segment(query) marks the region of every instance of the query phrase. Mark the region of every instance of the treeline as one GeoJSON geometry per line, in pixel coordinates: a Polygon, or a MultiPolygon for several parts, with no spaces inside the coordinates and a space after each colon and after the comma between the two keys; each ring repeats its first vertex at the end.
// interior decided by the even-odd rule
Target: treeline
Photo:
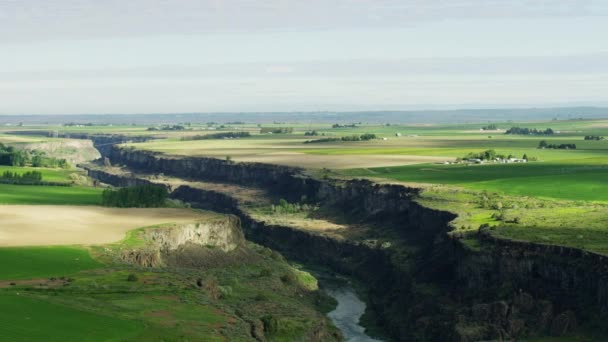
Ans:
{"type": "Polygon", "coordinates": [[[517,127],[512,127],[506,131],[505,134],[524,135],[553,135],[554,131],[550,128],[543,130],[534,129],[517,127]]]}
{"type": "MultiPolygon", "coordinates": [[[[501,154],[492,149],[490,149],[485,151],[477,153],[472,152],[468,154],[461,158],[457,158],[457,161],[473,159],[477,159],[486,161],[490,161],[498,159],[501,160],[507,160],[512,159],[517,157],[511,154],[507,155],[501,154]]],[[[525,160],[536,161],[536,157],[528,157],[527,154],[524,154],[521,159],[525,160]]]]}
{"type": "Polygon", "coordinates": [[[186,130],[186,127],[183,125],[164,125],[160,127],[150,127],[146,130],[151,131],[181,131],[186,130]]]}
{"type": "Polygon", "coordinates": [[[498,129],[497,125],[493,124],[489,124],[489,125],[482,127],[482,130],[486,131],[489,130],[498,130],[498,129]]]}
{"type": "Polygon", "coordinates": [[[42,173],[38,171],[30,171],[20,174],[16,172],[6,171],[0,175],[0,180],[2,183],[19,184],[27,184],[38,183],[42,182],[42,173]]]}
{"type": "Polygon", "coordinates": [[[356,128],[357,126],[357,124],[339,124],[337,123],[332,125],[332,128],[356,128]]]}
{"type": "Polygon", "coordinates": [[[59,159],[51,157],[47,157],[43,151],[35,150],[18,150],[11,146],[7,146],[1,143],[0,144],[0,165],[15,166],[22,166],[43,167],[56,168],[56,167],[68,169],[70,166],[66,159],[59,159]]]}
{"type": "Polygon", "coordinates": [[[266,134],[270,133],[275,134],[289,134],[293,133],[294,129],[291,127],[263,127],[259,130],[261,134],[266,134]]]}
{"type": "Polygon", "coordinates": [[[326,138],[313,140],[309,140],[304,142],[305,144],[316,143],[323,143],[330,142],[343,141],[347,142],[354,141],[367,141],[375,139],[378,137],[374,134],[368,133],[362,135],[358,135],[346,136],[338,138],[326,138]]]}
{"type": "Polygon", "coordinates": [[[598,136],[588,135],[590,136],[586,136],[585,135],[584,140],[595,140],[597,141],[606,139],[602,136],[598,136]]]}
{"type": "Polygon", "coordinates": [[[244,138],[251,137],[251,134],[248,132],[227,132],[223,133],[218,133],[203,135],[198,135],[187,137],[182,137],[181,139],[182,141],[195,140],[202,140],[225,139],[229,139],[244,138]]]}
{"type": "Polygon", "coordinates": [[[102,206],[115,207],[127,208],[132,207],[142,208],[165,207],[168,196],[168,192],[166,188],[162,186],[152,185],[142,185],[140,186],[136,186],[117,189],[118,190],[108,189],[104,190],[102,194],[102,206]]]}
{"type": "Polygon", "coordinates": [[[576,144],[549,144],[544,140],[543,140],[539,142],[538,148],[545,149],[576,149],[576,144]]]}

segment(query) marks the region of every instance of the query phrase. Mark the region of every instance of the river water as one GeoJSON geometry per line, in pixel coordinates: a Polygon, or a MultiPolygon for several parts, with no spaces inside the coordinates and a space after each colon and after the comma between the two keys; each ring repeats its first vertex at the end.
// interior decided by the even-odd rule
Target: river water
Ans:
{"type": "Polygon", "coordinates": [[[332,311],[327,314],[337,328],[340,329],[344,337],[347,342],[364,342],[375,341],[380,342],[380,340],[374,339],[369,336],[365,332],[365,328],[360,325],[359,321],[366,308],[366,304],[358,297],[354,289],[348,284],[342,284],[338,286],[337,284],[331,284],[323,289],[327,294],[335,299],[338,303],[337,307],[332,311]]]}

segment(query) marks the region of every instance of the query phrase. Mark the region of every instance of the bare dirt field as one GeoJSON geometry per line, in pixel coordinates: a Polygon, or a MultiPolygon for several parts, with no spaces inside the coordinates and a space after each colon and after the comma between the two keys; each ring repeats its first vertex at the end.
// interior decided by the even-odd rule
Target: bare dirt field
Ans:
{"type": "Polygon", "coordinates": [[[421,156],[409,155],[397,155],[381,154],[375,155],[371,154],[359,155],[318,155],[295,152],[277,152],[243,157],[238,157],[232,158],[236,161],[255,162],[293,166],[307,168],[316,168],[345,169],[353,168],[382,167],[425,163],[440,162],[453,159],[448,157],[421,156]]]}
{"type": "Polygon", "coordinates": [[[28,205],[11,205],[9,206],[0,206],[0,247],[13,246],[68,245],[77,244],[100,244],[113,242],[121,240],[127,231],[137,228],[166,223],[184,223],[206,219],[206,214],[188,209],[158,208],[111,208],[88,206],[50,206],[28,205]]]}

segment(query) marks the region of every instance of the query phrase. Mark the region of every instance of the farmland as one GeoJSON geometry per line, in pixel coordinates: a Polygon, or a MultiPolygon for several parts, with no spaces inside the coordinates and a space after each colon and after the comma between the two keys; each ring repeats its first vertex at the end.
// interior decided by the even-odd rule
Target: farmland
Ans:
{"type": "MultiPolygon", "coordinates": [[[[401,184],[422,189],[414,200],[425,207],[454,213],[458,216],[450,223],[452,236],[459,237],[467,250],[479,252],[488,246],[477,237],[481,231],[499,239],[572,247],[608,256],[608,241],[605,224],[608,219],[608,140],[584,140],[585,136],[608,136],[608,120],[569,120],[543,122],[495,123],[499,130],[481,131],[486,124],[436,124],[414,125],[358,124],[348,127],[317,123],[305,124],[267,124],[262,126],[276,128],[278,133],[261,134],[258,124],[224,124],[221,129],[194,124],[184,131],[154,131],[141,126],[116,127],[110,131],[157,138],[146,142],[126,144],[129,148],[157,152],[176,157],[204,156],[228,160],[228,164],[255,162],[301,167],[305,176],[338,181],[365,178],[378,183],[401,184]],[[504,134],[507,129],[515,126],[543,130],[550,127],[557,133],[549,135],[504,134]],[[188,137],[219,132],[250,132],[238,138],[192,140],[188,137]],[[504,156],[504,161],[471,162],[466,155],[489,152],[504,156]],[[549,146],[576,145],[576,149],[538,148],[543,139],[549,146]],[[371,141],[340,138],[375,134],[371,141]],[[507,162],[508,156],[528,162],[507,162]],[[316,139],[328,139],[321,142],[305,143],[316,139]]],[[[167,223],[195,221],[208,214],[185,209],[123,209],[99,207],[102,187],[94,188],[79,170],[38,169],[46,180],[72,185],[67,187],[0,184],[0,203],[13,205],[0,206],[0,217],[13,228],[0,230],[0,262],[13,265],[0,276],[0,294],[8,303],[19,300],[14,291],[28,288],[26,305],[42,305],[44,310],[72,310],[90,315],[91,322],[99,320],[101,326],[115,324],[134,340],[143,340],[158,335],[170,340],[185,337],[212,340],[225,338],[238,340],[249,336],[251,327],[245,321],[259,319],[269,312],[279,318],[281,328],[271,334],[269,340],[290,340],[314,328],[320,311],[333,305],[316,288],[314,277],[293,268],[278,253],[250,243],[245,248],[219,256],[217,248],[205,247],[203,269],[197,270],[168,267],[153,272],[117,261],[123,251],[142,247],[139,233],[167,223]],[[200,289],[195,285],[197,277],[212,285],[200,289]],[[40,215],[33,217],[29,213],[35,210],[40,215]]],[[[323,235],[328,238],[361,240],[372,245],[381,243],[406,256],[416,249],[397,240],[398,236],[388,228],[377,229],[317,203],[282,203],[261,189],[176,178],[162,174],[149,174],[146,179],[173,186],[187,185],[229,194],[250,203],[241,207],[256,221],[323,235]]],[[[112,169],[99,162],[97,168],[117,171],[122,176],[136,176],[133,170],[119,164],[112,169]]],[[[66,129],[103,133],[104,126],[66,129]]],[[[34,169],[5,166],[0,170],[21,173],[34,169]]],[[[24,326],[9,320],[14,328],[2,328],[14,335],[24,326]]]]}
{"type": "MultiPolygon", "coordinates": [[[[419,201],[425,205],[458,213],[459,217],[453,224],[457,230],[476,230],[482,223],[497,227],[492,234],[510,239],[579,247],[607,254],[608,240],[604,239],[602,222],[606,219],[601,213],[608,199],[608,140],[584,140],[585,135],[608,136],[608,120],[555,120],[544,122],[495,122],[496,130],[481,130],[486,124],[464,124],[386,125],[358,124],[353,127],[334,127],[322,124],[294,125],[294,132],[290,134],[253,134],[251,138],[215,140],[182,141],[179,137],[132,144],[134,148],[157,151],[176,156],[209,156],[223,159],[228,157],[237,162],[258,162],[273,163],[307,168],[312,175],[347,179],[354,178],[367,178],[384,183],[396,183],[424,187],[419,201]],[[470,153],[479,153],[489,150],[519,158],[525,155],[533,161],[526,163],[501,164],[491,163],[482,164],[452,163],[470,153]],[[365,134],[373,132],[379,139],[353,142],[335,141],[311,144],[303,144],[308,140],[365,134]],[[550,135],[528,135],[504,134],[509,127],[524,127],[541,130],[551,128],[557,133],[550,135]],[[478,199],[485,196],[504,202],[499,208],[481,208],[478,199]],[[541,139],[550,144],[575,144],[577,149],[538,149],[541,139]],[[500,216],[511,218],[517,217],[519,223],[506,223],[509,219],[495,219],[500,216]],[[316,136],[304,135],[314,129],[316,136]]],[[[235,125],[230,128],[236,131],[255,130],[253,126],[235,125]]]]}
{"type": "Polygon", "coordinates": [[[0,230],[0,247],[10,246],[96,244],[111,243],[122,239],[127,232],[136,228],[169,223],[178,223],[193,222],[207,218],[208,216],[189,209],[159,208],[155,209],[141,208],[109,208],[93,206],[46,205],[42,206],[21,205],[13,206],[0,206],[0,217],[3,217],[3,224],[0,230]],[[35,217],[30,214],[36,212],[35,217]]]}

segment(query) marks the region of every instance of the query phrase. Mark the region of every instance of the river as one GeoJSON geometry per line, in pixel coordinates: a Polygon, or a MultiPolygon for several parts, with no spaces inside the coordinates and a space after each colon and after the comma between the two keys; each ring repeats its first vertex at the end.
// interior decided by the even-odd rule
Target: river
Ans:
{"type": "Polygon", "coordinates": [[[356,292],[349,283],[336,284],[332,283],[328,284],[326,283],[323,289],[327,294],[335,299],[338,303],[337,307],[332,311],[327,314],[334,324],[342,333],[346,342],[367,342],[372,341],[381,342],[379,340],[372,338],[365,333],[365,328],[358,323],[366,308],[366,304],[358,297],[356,292]]]}

